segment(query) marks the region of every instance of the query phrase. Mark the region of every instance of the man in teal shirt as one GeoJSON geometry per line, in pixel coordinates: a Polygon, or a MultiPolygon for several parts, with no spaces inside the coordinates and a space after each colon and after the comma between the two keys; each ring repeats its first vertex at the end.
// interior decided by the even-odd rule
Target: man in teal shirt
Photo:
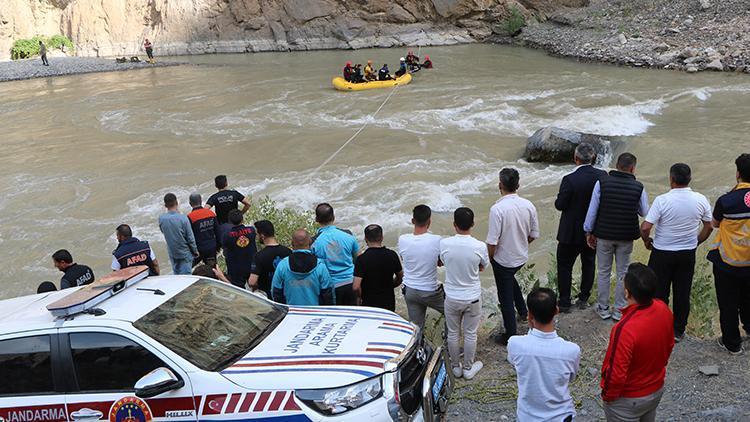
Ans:
{"type": "Polygon", "coordinates": [[[293,250],[291,255],[281,260],[275,270],[272,282],[272,296],[274,301],[290,305],[303,306],[334,305],[334,285],[326,265],[314,255],[310,249],[311,238],[305,229],[300,229],[295,231],[292,237],[293,250]]]}
{"type": "Polygon", "coordinates": [[[337,305],[356,306],[356,297],[352,288],[354,272],[354,262],[359,250],[358,242],[350,232],[339,228],[334,225],[335,220],[334,211],[331,205],[327,203],[322,203],[316,206],[316,221],[321,227],[318,231],[312,246],[312,252],[324,262],[333,280],[336,289],[335,296],[337,305]]]}

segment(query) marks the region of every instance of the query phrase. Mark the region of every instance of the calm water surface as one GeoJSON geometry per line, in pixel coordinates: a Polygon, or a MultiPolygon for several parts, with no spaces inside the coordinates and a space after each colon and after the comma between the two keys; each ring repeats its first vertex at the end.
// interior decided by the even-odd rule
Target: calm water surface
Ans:
{"type": "Polygon", "coordinates": [[[554,246],[558,213],[552,208],[559,180],[573,166],[550,166],[519,161],[527,136],[547,124],[602,134],[632,136],[627,147],[639,157],[638,175],[652,196],[667,191],[667,167],[678,160],[692,165],[695,188],[713,200],[733,184],[735,156],[750,151],[750,77],[730,74],[687,74],[590,65],[552,58],[536,51],[498,46],[476,45],[422,49],[435,61],[436,69],[416,74],[413,84],[399,89],[364,132],[317,175],[313,170],[349,138],[383,102],[389,90],[342,94],[331,89],[330,81],[344,60],[390,62],[392,69],[403,51],[395,49],[274,54],[200,56],[189,58],[190,66],[45,79],[0,84],[0,254],[5,265],[0,277],[0,298],[33,293],[41,280],[60,280],[49,256],[58,248],[69,248],[77,261],[91,266],[99,276],[107,272],[114,247],[113,229],[122,222],[132,224],[136,236],[152,242],[164,269],[169,269],[165,246],[157,225],[164,193],[175,192],[187,213],[187,195],[193,191],[212,194],[215,174],[228,173],[232,187],[255,196],[268,195],[285,206],[309,209],[324,199],[335,206],[340,225],[360,233],[366,223],[380,223],[385,227],[387,244],[393,247],[398,234],[408,231],[411,207],[426,202],[437,211],[433,232],[451,234],[450,212],[460,205],[472,207],[477,214],[476,236],[484,241],[488,208],[497,199],[496,171],[512,165],[521,171],[521,192],[539,207],[543,238],[532,245],[532,259],[544,267],[554,246]]]}

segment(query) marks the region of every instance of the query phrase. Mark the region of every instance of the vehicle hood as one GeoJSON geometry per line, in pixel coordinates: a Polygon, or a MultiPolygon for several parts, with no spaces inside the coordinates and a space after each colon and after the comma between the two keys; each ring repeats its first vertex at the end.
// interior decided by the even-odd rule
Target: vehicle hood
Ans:
{"type": "Polygon", "coordinates": [[[352,384],[383,373],[385,362],[399,356],[417,332],[415,327],[396,314],[382,309],[359,307],[290,307],[287,316],[266,338],[247,355],[220,373],[240,386],[252,389],[262,389],[329,388],[352,384]]]}

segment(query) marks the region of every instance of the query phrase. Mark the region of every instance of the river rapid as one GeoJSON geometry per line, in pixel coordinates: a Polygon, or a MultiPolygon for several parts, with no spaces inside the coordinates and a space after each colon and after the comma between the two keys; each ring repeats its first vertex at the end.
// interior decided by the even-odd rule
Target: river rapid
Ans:
{"type": "Polygon", "coordinates": [[[534,202],[540,213],[542,238],[531,246],[532,260],[544,269],[555,246],[558,215],[553,205],[560,179],[574,167],[527,163],[520,159],[527,136],[547,124],[600,134],[628,136],[627,149],[639,157],[637,173],[652,197],[668,190],[667,171],[672,162],[684,161],[693,167],[693,188],[714,200],[734,184],[734,159],[740,152],[750,152],[750,77],[730,74],[689,74],[585,64],[549,57],[537,51],[493,45],[422,48],[434,61],[435,69],[417,73],[412,84],[399,88],[374,119],[370,117],[390,92],[386,89],[344,94],[332,89],[330,80],[346,60],[388,62],[394,71],[402,49],[202,56],[179,58],[195,65],[0,83],[0,255],[5,265],[0,277],[0,299],[33,293],[41,280],[60,280],[49,256],[58,248],[70,249],[76,261],[91,266],[99,277],[107,272],[116,243],[113,232],[118,223],[130,223],[137,237],[152,242],[165,273],[170,272],[166,248],[157,224],[164,193],[175,192],[185,213],[189,192],[214,193],[213,176],[227,173],[232,187],[256,197],[268,195],[284,206],[310,210],[320,200],[333,204],[340,226],[354,230],[363,245],[361,231],[368,222],[383,225],[388,246],[394,247],[398,235],[408,231],[411,207],[424,202],[435,210],[433,231],[444,236],[452,233],[451,213],[457,206],[470,206],[477,215],[475,236],[484,241],[489,207],[497,200],[497,171],[506,166],[516,167],[521,173],[521,194],[534,202]],[[317,173],[313,171],[367,121],[371,123],[353,142],[317,173]]]}

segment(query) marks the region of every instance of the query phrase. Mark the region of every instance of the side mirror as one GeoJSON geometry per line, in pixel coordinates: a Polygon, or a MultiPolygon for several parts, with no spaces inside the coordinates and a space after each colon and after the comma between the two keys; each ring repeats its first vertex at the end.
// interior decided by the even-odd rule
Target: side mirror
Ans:
{"type": "Polygon", "coordinates": [[[180,379],[169,369],[162,367],[160,367],[147,374],[137,381],[134,388],[135,390],[135,395],[140,398],[150,398],[156,396],[165,392],[177,389],[183,387],[185,384],[184,380],[180,379]]]}

